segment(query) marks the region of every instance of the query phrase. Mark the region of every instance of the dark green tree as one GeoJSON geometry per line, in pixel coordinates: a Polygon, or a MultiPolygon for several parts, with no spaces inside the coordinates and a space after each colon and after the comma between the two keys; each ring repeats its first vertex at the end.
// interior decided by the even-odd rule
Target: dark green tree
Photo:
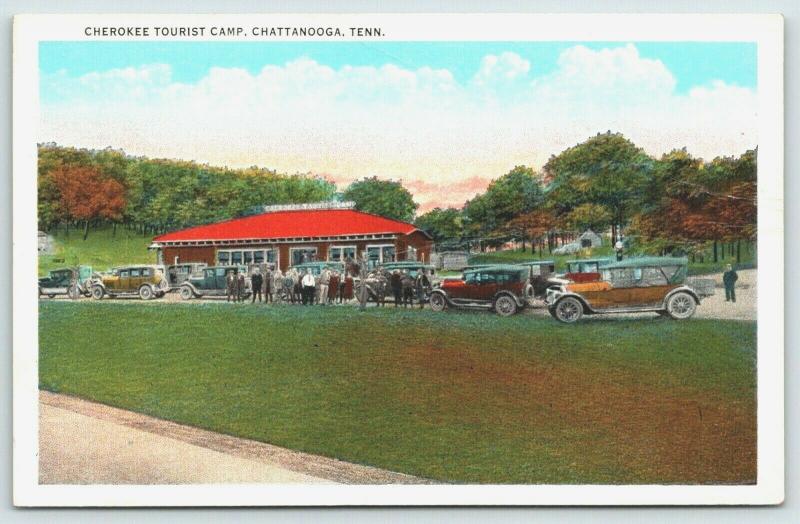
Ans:
{"type": "Polygon", "coordinates": [[[397,181],[383,180],[374,177],[356,181],[349,185],[343,194],[343,200],[355,202],[356,209],[393,219],[409,222],[413,220],[418,204],[414,202],[412,194],[397,181]]]}
{"type": "Polygon", "coordinates": [[[558,216],[562,217],[581,205],[590,203],[602,205],[612,213],[612,241],[616,241],[620,228],[625,227],[633,214],[638,212],[648,180],[652,173],[654,160],[620,133],[599,134],[550,158],[544,167],[545,178],[549,183],[548,201],[558,216]]]}
{"type": "Polygon", "coordinates": [[[463,235],[462,215],[460,210],[453,208],[446,208],[444,209],[437,207],[418,217],[414,223],[421,229],[429,233],[436,242],[449,241],[458,242],[463,235]]]}

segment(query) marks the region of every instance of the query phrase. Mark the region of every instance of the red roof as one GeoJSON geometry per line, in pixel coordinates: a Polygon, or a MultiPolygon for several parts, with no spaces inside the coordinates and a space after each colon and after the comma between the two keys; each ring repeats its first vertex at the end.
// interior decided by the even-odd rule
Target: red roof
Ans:
{"type": "Polygon", "coordinates": [[[331,209],[327,210],[296,210],[271,212],[204,225],[164,234],[154,238],[154,242],[166,242],[289,238],[306,237],[323,237],[374,234],[408,234],[418,230],[414,225],[350,209],[331,209]]]}

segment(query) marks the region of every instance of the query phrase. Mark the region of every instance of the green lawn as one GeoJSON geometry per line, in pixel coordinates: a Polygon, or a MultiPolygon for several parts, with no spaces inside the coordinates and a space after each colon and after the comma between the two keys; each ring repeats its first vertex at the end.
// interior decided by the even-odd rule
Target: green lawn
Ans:
{"type": "Polygon", "coordinates": [[[56,248],[52,255],[39,255],[39,274],[43,275],[53,269],[69,266],[84,265],[89,265],[98,270],[104,270],[120,265],[142,263],[155,263],[155,255],[153,251],[148,251],[147,247],[152,241],[152,235],[141,235],[118,226],[115,236],[111,227],[106,228],[91,229],[86,240],[83,240],[82,230],[70,230],[68,235],[61,230],[50,233],[54,238],[56,248]]]}
{"type": "Polygon", "coordinates": [[[40,387],[204,428],[359,463],[450,482],[475,483],[750,483],[756,478],[755,323],[702,320],[679,322],[647,318],[631,320],[593,319],[571,327],[527,314],[504,319],[490,314],[383,309],[275,307],[227,304],[40,302],[40,387]]]}

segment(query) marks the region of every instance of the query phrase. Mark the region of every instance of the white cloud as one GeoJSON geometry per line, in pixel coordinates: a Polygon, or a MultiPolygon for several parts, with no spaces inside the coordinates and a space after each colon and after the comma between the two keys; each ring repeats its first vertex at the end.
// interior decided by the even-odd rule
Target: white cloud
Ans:
{"type": "Polygon", "coordinates": [[[304,57],[280,66],[268,65],[256,74],[238,68],[213,68],[195,83],[174,82],[169,66],[159,65],[112,70],[71,78],[63,73],[44,78],[40,140],[86,147],[116,146],[134,154],[190,159],[233,166],[262,165],[288,172],[318,172],[343,180],[375,175],[402,180],[436,182],[438,189],[428,192],[420,185],[420,201],[449,200],[440,189],[467,179],[491,179],[522,163],[539,167],[549,156],[607,129],[622,132],[653,155],[683,146],[702,157],[739,153],[756,145],[756,96],[753,90],[716,82],[678,95],[674,76],[660,61],[642,58],[633,45],[596,51],[579,45],[562,52],[555,71],[531,80],[531,63],[512,52],[486,56],[470,82],[459,84],[449,70],[424,67],[413,70],[390,64],[379,67],[345,66],[337,70],[304,57]]]}

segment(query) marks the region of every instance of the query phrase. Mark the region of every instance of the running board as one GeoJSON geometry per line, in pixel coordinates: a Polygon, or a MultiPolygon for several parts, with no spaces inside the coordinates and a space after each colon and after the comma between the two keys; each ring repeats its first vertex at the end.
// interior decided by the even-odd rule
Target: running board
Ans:
{"type": "Polygon", "coordinates": [[[591,309],[592,314],[593,313],[603,314],[608,313],[634,313],[653,312],[666,311],[662,308],[658,307],[648,306],[649,307],[635,308],[623,308],[591,309]]]}

